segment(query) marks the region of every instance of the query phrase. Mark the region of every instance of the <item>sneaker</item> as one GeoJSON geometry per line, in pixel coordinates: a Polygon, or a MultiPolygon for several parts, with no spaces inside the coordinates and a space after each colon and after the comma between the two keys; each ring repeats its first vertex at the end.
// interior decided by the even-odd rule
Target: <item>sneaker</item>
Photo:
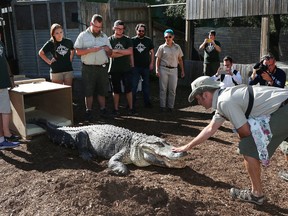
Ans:
{"type": "Polygon", "coordinates": [[[168,112],[173,112],[173,108],[168,108],[168,112]]]}
{"type": "Polygon", "coordinates": [[[278,173],[279,177],[286,181],[288,181],[288,171],[283,170],[278,173]]]}
{"type": "Polygon", "coordinates": [[[132,115],[133,117],[133,115],[137,115],[137,113],[135,109],[129,109],[128,114],[128,115],[132,115]]]}
{"type": "Polygon", "coordinates": [[[143,106],[146,108],[153,108],[153,106],[150,102],[146,104],[143,106]]]}
{"type": "Polygon", "coordinates": [[[114,109],[112,113],[113,116],[116,117],[120,115],[119,110],[114,109]]]}
{"type": "Polygon", "coordinates": [[[104,118],[108,118],[109,117],[108,112],[106,108],[102,109],[100,109],[100,117],[104,118]]]}
{"type": "Polygon", "coordinates": [[[6,141],[1,142],[0,145],[0,150],[6,149],[9,148],[14,148],[18,146],[19,146],[20,143],[18,142],[11,142],[4,140],[6,141]]]}
{"type": "Polygon", "coordinates": [[[5,135],[5,140],[9,142],[18,142],[20,138],[19,136],[13,134],[9,137],[6,137],[5,135]]]}
{"type": "Polygon", "coordinates": [[[164,107],[160,107],[160,112],[162,113],[166,112],[166,108],[164,107]]]}
{"type": "Polygon", "coordinates": [[[92,114],[92,110],[86,110],[85,117],[85,122],[92,122],[93,118],[92,114]]]}
{"type": "Polygon", "coordinates": [[[235,188],[231,188],[230,190],[230,194],[232,197],[232,199],[238,199],[242,201],[247,202],[253,203],[258,205],[262,205],[265,199],[265,196],[257,197],[252,194],[250,190],[242,190],[235,188]]]}

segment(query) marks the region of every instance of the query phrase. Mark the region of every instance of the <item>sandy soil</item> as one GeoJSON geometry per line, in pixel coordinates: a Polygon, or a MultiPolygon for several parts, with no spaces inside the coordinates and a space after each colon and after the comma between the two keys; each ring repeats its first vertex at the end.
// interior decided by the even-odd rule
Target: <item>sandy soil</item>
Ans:
{"type": "MultiPolygon", "coordinates": [[[[249,188],[249,180],[243,165],[242,157],[237,154],[237,146],[238,138],[232,133],[230,123],[226,122],[214,136],[203,144],[190,151],[193,157],[184,169],[171,169],[152,166],[144,168],[140,168],[133,165],[128,166],[131,172],[127,177],[111,176],[107,170],[107,161],[96,159],[92,162],[85,162],[80,158],[75,150],[63,148],[51,143],[45,135],[36,136],[27,141],[23,141],[20,147],[10,150],[4,150],[0,152],[0,170],[1,174],[0,183],[0,215],[62,215],[87,215],[91,216],[100,215],[110,216],[131,215],[171,216],[210,215],[288,215],[288,183],[278,178],[277,173],[283,169],[287,169],[287,163],[282,153],[278,150],[273,157],[269,168],[264,168],[262,173],[267,202],[262,206],[230,200],[229,191],[230,187],[249,188]]],[[[165,139],[176,146],[185,144],[195,137],[208,123],[212,115],[200,106],[190,107],[186,99],[191,89],[184,87],[178,88],[175,110],[171,113],[159,113],[158,83],[154,81],[152,91],[152,101],[154,106],[151,110],[143,108],[142,95],[139,95],[138,116],[125,116],[125,101],[123,96],[121,97],[122,109],[122,116],[116,119],[101,119],[95,104],[95,123],[108,123],[124,127],[139,132],[156,135],[165,139]]],[[[84,112],[83,98],[78,98],[78,106],[74,107],[75,125],[79,124],[83,119],[84,112]]],[[[108,107],[112,108],[111,97],[108,97],[108,107]]]]}

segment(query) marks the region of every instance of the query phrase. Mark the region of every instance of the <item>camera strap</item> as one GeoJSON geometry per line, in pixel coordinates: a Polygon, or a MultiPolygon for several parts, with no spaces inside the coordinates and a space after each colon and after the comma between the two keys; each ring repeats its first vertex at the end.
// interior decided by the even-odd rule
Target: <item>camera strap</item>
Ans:
{"type": "MultiPolygon", "coordinates": [[[[220,77],[221,82],[223,82],[224,78],[225,78],[225,74],[221,74],[220,77]]],[[[236,87],[237,84],[238,86],[238,84],[233,78],[232,76],[232,81],[236,87]]],[[[235,71],[234,69],[233,74],[236,75],[238,71],[236,69],[235,71]]]]}
{"type": "Polygon", "coordinates": [[[253,89],[251,85],[248,85],[247,88],[249,96],[249,101],[247,109],[245,113],[246,118],[248,119],[249,116],[251,112],[254,102],[254,94],[253,89]]]}
{"type": "MultiPolygon", "coordinates": [[[[237,84],[238,86],[238,84],[233,78],[232,76],[232,81],[236,87],[237,84]]],[[[235,71],[234,69],[233,74],[236,75],[238,71],[236,69],[235,71]]]]}

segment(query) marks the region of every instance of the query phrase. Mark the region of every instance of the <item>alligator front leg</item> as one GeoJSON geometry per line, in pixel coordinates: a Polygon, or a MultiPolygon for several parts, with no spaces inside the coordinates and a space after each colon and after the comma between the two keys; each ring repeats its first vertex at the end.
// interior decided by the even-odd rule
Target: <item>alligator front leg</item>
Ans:
{"type": "Polygon", "coordinates": [[[88,133],[85,131],[81,132],[79,132],[76,136],[75,140],[76,146],[78,150],[80,157],[84,160],[88,161],[92,159],[92,155],[89,150],[89,148],[91,145],[91,144],[88,133]]]}
{"type": "Polygon", "coordinates": [[[128,175],[129,173],[129,171],[127,167],[122,161],[123,157],[124,157],[126,152],[126,147],[119,152],[110,158],[109,162],[108,163],[108,168],[111,169],[112,172],[117,175],[128,175]]]}

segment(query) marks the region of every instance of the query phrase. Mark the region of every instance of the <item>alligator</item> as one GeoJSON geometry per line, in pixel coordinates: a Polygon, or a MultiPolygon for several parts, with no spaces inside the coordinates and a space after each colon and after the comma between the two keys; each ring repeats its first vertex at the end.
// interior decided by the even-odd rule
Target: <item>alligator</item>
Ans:
{"type": "Polygon", "coordinates": [[[129,170],[125,164],[133,164],[139,167],[143,167],[151,165],[172,168],[184,168],[189,157],[187,152],[172,152],[172,146],[163,139],[152,135],[148,135],[141,133],[134,132],[124,128],[106,124],[81,126],[75,127],[59,126],[55,125],[44,119],[34,119],[33,123],[45,129],[50,140],[58,145],[77,149],[81,158],[85,160],[92,160],[94,157],[108,159],[108,168],[112,174],[121,175],[129,175],[129,170]]]}

